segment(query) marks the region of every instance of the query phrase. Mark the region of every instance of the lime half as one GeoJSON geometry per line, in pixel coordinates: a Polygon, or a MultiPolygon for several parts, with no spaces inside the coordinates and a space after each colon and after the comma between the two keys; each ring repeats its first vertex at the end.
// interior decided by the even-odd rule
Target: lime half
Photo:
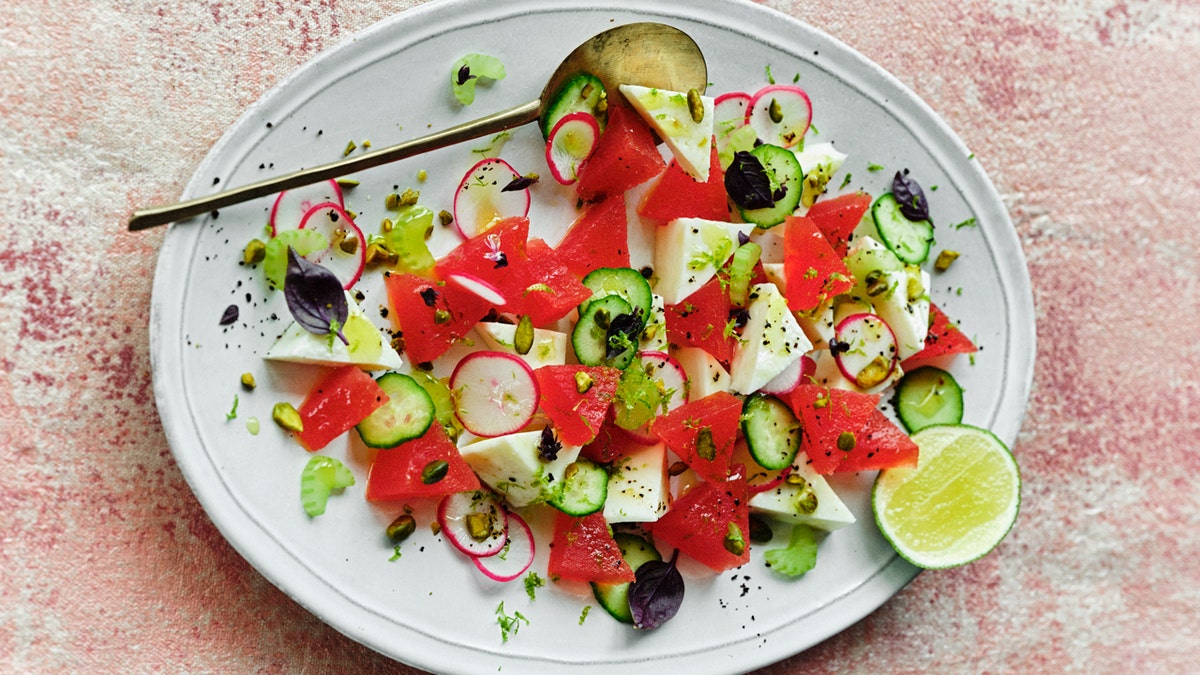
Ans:
{"type": "Polygon", "coordinates": [[[902,557],[919,567],[934,569],[953,567],[974,561],[991,551],[1007,534],[1015,522],[1020,504],[1020,477],[1017,463],[1005,444],[989,431],[964,424],[946,424],[927,427],[910,436],[920,449],[917,467],[886,469],[877,475],[872,494],[873,511],[880,531],[902,557]]]}

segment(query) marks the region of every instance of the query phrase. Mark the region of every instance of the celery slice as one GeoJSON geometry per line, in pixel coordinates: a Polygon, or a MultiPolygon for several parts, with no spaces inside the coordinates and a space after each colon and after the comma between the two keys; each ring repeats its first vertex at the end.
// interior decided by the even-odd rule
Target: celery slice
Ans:
{"type": "Polygon", "coordinates": [[[347,467],[340,461],[330,457],[318,455],[311,458],[301,472],[301,502],[306,513],[311,517],[322,515],[326,509],[327,501],[333,490],[347,487],[355,484],[355,479],[347,467]]]}

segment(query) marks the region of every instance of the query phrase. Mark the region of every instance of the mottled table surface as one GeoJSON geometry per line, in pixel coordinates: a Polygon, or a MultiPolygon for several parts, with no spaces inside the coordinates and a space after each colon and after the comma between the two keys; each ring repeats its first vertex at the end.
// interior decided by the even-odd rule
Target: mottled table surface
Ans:
{"type": "MultiPolygon", "coordinates": [[[[771,673],[975,671],[1184,672],[1200,665],[1200,385],[1200,272],[1196,207],[1200,202],[1200,5],[1164,0],[1021,0],[956,2],[764,2],[828,32],[882,65],[926,100],[975,152],[1010,209],[1033,281],[1039,347],[1032,396],[1015,452],[1024,471],[1023,508],[1016,528],[996,552],[967,567],[921,575],[880,609],[824,643],[762,671],[771,673]]],[[[147,318],[154,266],[164,231],[128,233],[124,221],[133,207],[176,199],[204,154],[245,108],[300,64],[414,2],[210,0],[180,3],[19,0],[0,6],[0,516],[0,670],[15,672],[298,671],[411,672],[330,629],[270,584],[229,546],[198,504],[171,456],[152,397],[147,318]]]]}

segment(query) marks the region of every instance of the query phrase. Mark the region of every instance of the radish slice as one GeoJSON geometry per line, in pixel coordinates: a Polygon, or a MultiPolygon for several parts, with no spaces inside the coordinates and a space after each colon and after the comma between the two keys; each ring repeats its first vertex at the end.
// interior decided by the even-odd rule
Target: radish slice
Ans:
{"type": "Polygon", "coordinates": [[[495,221],[509,217],[527,215],[530,207],[531,197],[528,189],[504,191],[505,187],[521,176],[510,164],[500,158],[484,158],[467,172],[456,190],[453,206],[456,227],[464,238],[470,238],[485,230],[495,221]]]}
{"type": "Polygon", "coordinates": [[[600,129],[598,122],[592,114],[584,111],[567,114],[557,122],[549,134],[546,146],[546,160],[552,175],[560,184],[569,185],[577,182],[579,165],[593,153],[599,141],[600,129]]]}
{"type": "Polygon", "coordinates": [[[270,212],[269,225],[272,238],[280,232],[299,228],[304,217],[316,204],[333,203],[340,207],[344,206],[343,192],[336,180],[331,179],[318,183],[280,192],[275,201],[270,212]]]}
{"type": "Polygon", "coordinates": [[[643,351],[638,354],[649,378],[661,384],[661,390],[665,392],[671,392],[665,411],[674,410],[688,401],[689,384],[686,372],[676,359],[664,352],[656,351],[643,351]]]}
{"type": "MultiPolygon", "coordinates": [[[[499,289],[491,283],[470,274],[451,273],[446,275],[445,280],[453,283],[481,298],[493,305],[498,307],[506,304],[506,299],[499,289]]],[[[491,237],[496,235],[487,235],[491,237]]]]}
{"type": "Polygon", "coordinates": [[[517,355],[493,351],[480,351],[469,354],[459,362],[451,376],[450,385],[456,406],[455,413],[465,428],[477,436],[494,437],[518,431],[529,423],[538,407],[540,393],[536,378],[527,363],[517,355]]]}
{"type": "Polygon", "coordinates": [[[480,490],[449,494],[438,503],[437,520],[443,533],[455,548],[473,558],[496,555],[504,549],[508,540],[508,512],[494,494],[480,490]]]}
{"type": "Polygon", "coordinates": [[[746,123],[754,128],[760,140],[766,143],[788,148],[796,146],[804,136],[809,127],[812,115],[811,103],[806,92],[802,88],[792,85],[770,85],[761,89],[752,97],[746,115],[746,123]]]}
{"type": "Polygon", "coordinates": [[[869,389],[887,380],[895,369],[897,361],[897,343],[893,332],[886,322],[876,315],[863,312],[848,316],[836,325],[830,348],[839,369],[844,376],[863,389],[869,389]]]}
{"type": "MultiPolygon", "coordinates": [[[[687,403],[690,385],[686,372],[682,366],[675,358],[664,352],[654,351],[640,351],[639,356],[640,362],[650,380],[657,383],[661,392],[670,393],[664,408],[659,409],[656,413],[661,414],[675,409],[687,403]]],[[[625,430],[629,436],[643,443],[655,444],[660,439],[649,430],[650,423],[646,423],[637,429],[625,430]]]]}
{"type": "Polygon", "coordinates": [[[802,380],[804,369],[804,359],[809,357],[803,355],[793,361],[780,373],[761,387],[759,391],[769,394],[783,394],[792,391],[802,380]]]}
{"type": "Polygon", "coordinates": [[[792,472],[793,467],[789,465],[782,470],[779,475],[767,482],[759,484],[750,484],[746,487],[752,496],[773,490],[782,484],[792,472]]]}
{"type": "Polygon", "coordinates": [[[746,116],[751,99],[749,94],[742,92],[725,93],[714,100],[714,135],[717,148],[719,152],[724,150],[731,133],[746,124],[746,116]]]}
{"type": "Polygon", "coordinates": [[[532,564],[535,551],[535,543],[531,530],[526,521],[514,512],[507,511],[507,542],[503,550],[495,555],[471,558],[477,568],[490,579],[500,582],[510,582],[520,577],[532,564]]]}
{"type": "Polygon", "coordinates": [[[300,229],[322,232],[330,243],[327,248],[305,255],[306,259],[325,267],[335,274],[342,283],[344,289],[350,289],[359,279],[365,266],[366,243],[362,232],[350,216],[339,204],[327,202],[312,207],[303,217],[299,225],[300,229]]]}

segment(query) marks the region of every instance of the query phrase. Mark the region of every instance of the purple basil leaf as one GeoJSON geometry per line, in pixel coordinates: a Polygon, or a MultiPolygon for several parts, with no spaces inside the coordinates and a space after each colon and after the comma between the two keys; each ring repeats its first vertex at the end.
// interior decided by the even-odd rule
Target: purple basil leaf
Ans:
{"type": "Polygon", "coordinates": [[[220,320],[219,325],[224,326],[230,325],[236,322],[239,317],[239,307],[235,304],[230,304],[224,311],[220,320]]]}
{"type": "Polygon", "coordinates": [[[669,562],[655,561],[647,561],[638,568],[635,574],[636,579],[629,587],[628,600],[635,628],[642,629],[653,629],[673,618],[680,608],[684,594],[684,581],[675,564],[678,554],[677,550],[669,562]]]}
{"type": "Polygon", "coordinates": [[[502,188],[500,192],[508,192],[525,190],[539,181],[537,177],[526,175],[528,176],[520,176],[515,178],[502,188]]]}
{"type": "Polygon", "coordinates": [[[296,322],[308,331],[318,335],[336,334],[345,344],[349,343],[341,331],[348,317],[349,310],[342,285],[336,276],[327,269],[296,254],[292,247],[287,247],[288,263],[285,277],[284,292],[288,307],[296,322]]]}
{"type": "Polygon", "coordinates": [[[741,208],[748,209],[770,208],[775,204],[769,179],[763,166],[757,157],[746,151],[740,151],[735,153],[732,163],[727,170],[724,179],[725,188],[732,201],[741,208]]]}
{"type": "Polygon", "coordinates": [[[459,85],[463,85],[468,81],[477,77],[470,73],[470,68],[465,64],[457,71],[456,82],[459,85]]]}
{"type": "Polygon", "coordinates": [[[929,206],[925,195],[919,183],[908,176],[906,172],[897,172],[893,180],[892,193],[903,216],[911,221],[929,220],[929,206]]]}

